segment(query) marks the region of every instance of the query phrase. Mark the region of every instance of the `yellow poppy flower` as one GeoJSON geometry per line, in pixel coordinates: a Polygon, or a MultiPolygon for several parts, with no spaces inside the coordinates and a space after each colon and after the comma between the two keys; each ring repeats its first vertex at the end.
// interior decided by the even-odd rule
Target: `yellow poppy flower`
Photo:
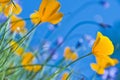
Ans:
{"type": "Polygon", "coordinates": [[[40,65],[34,65],[33,67],[32,63],[33,59],[35,58],[33,54],[30,52],[26,53],[23,55],[23,56],[21,64],[24,65],[23,68],[29,71],[38,72],[40,69],[41,71],[42,66],[40,65]],[[27,66],[28,64],[29,66],[27,66]],[[31,64],[32,66],[30,66],[31,64]],[[26,66],[25,67],[25,65],[26,65],[26,66]]]}
{"type": "Polygon", "coordinates": [[[31,64],[34,58],[34,55],[30,52],[26,53],[23,55],[22,64],[21,62],[22,65],[31,64]]]}
{"type": "Polygon", "coordinates": [[[14,15],[11,17],[11,31],[14,32],[18,32],[16,33],[23,32],[25,29],[25,21],[18,17],[14,15]]]}
{"type": "Polygon", "coordinates": [[[17,55],[21,56],[24,52],[24,48],[20,47],[15,51],[17,55]]]}
{"type": "Polygon", "coordinates": [[[96,40],[93,45],[92,49],[92,53],[97,56],[98,55],[109,55],[113,54],[114,48],[112,41],[107,37],[102,35],[100,32],[98,32],[96,40]]]}
{"type": "Polygon", "coordinates": [[[67,79],[69,75],[69,73],[67,72],[65,72],[62,77],[61,80],[67,80],[67,79]]]}
{"type": "Polygon", "coordinates": [[[24,48],[18,46],[20,45],[15,41],[11,41],[10,44],[11,47],[12,45],[11,49],[12,47],[12,51],[13,51],[19,56],[21,56],[24,52],[24,48]]]}
{"type": "Polygon", "coordinates": [[[0,6],[0,14],[2,11],[2,6],[0,6]]]}
{"type": "Polygon", "coordinates": [[[10,46],[12,46],[12,50],[14,50],[19,46],[16,42],[12,40],[10,43],[10,46]]]}
{"type": "Polygon", "coordinates": [[[5,8],[6,5],[9,4],[10,0],[0,0],[0,12],[2,12],[5,8]]]}
{"type": "Polygon", "coordinates": [[[0,6],[2,6],[7,4],[11,1],[9,0],[0,0],[0,6]]]}
{"type": "Polygon", "coordinates": [[[92,53],[95,55],[96,59],[96,62],[98,63],[93,63],[91,64],[91,68],[99,74],[104,74],[105,67],[106,68],[110,66],[114,66],[119,62],[117,61],[119,60],[110,58],[110,55],[112,55],[114,51],[114,47],[111,40],[107,37],[103,35],[101,34],[103,33],[98,32],[96,40],[93,45],[92,49],[92,53]]]}
{"type": "Polygon", "coordinates": [[[35,66],[31,66],[27,67],[27,66],[23,68],[29,71],[37,72],[42,69],[42,66],[40,65],[33,65],[35,66]]]}
{"type": "Polygon", "coordinates": [[[0,3],[6,3],[10,2],[10,0],[0,0],[0,3]]]}
{"type": "Polygon", "coordinates": [[[63,14],[59,12],[58,12],[60,8],[60,3],[56,0],[42,0],[42,2],[38,11],[35,11],[35,13],[31,14],[30,18],[31,16],[31,20],[34,24],[38,24],[40,22],[48,22],[54,24],[56,24],[60,22],[63,16],[63,14]]]}
{"type": "Polygon", "coordinates": [[[15,4],[15,7],[12,3],[4,7],[3,12],[5,16],[9,16],[11,14],[17,15],[21,13],[22,9],[19,4],[15,4]]]}
{"type": "Polygon", "coordinates": [[[78,57],[78,55],[76,53],[72,52],[70,48],[68,47],[66,47],[64,52],[64,56],[66,60],[70,60],[75,61],[78,57]]]}
{"type": "Polygon", "coordinates": [[[118,62],[118,60],[117,59],[113,59],[107,56],[106,57],[102,56],[104,57],[96,57],[96,59],[97,63],[93,63],[91,64],[91,68],[99,74],[104,74],[105,68],[112,66],[115,66],[118,62]]]}

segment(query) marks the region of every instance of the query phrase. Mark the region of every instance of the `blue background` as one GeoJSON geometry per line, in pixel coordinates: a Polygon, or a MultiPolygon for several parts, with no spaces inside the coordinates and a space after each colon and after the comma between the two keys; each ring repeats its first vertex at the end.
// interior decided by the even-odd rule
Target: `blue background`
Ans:
{"type": "MultiPolygon", "coordinates": [[[[113,41],[114,45],[119,45],[120,43],[120,1],[118,0],[105,0],[111,5],[107,8],[106,8],[98,2],[102,0],[59,0],[60,4],[61,2],[61,7],[60,11],[64,13],[64,17],[62,21],[61,21],[56,29],[49,38],[48,40],[51,42],[53,42],[60,36],[64,37],[67,33],[75,24],[80,22],[83,21],[95,21],[95,22],[108,24],[112,26],[112,28],[103,28],[95,24],[87,24],[81,25],[72,33],[70,35],[65,42],[64,45],[59,48],[58,52],[58,56],[62,56],[63,55],[64,47],[68,46],[73,47],[76,43],[81,37],[81,35],[88,34],[92,36],[95,40],[96,34],[99,30],[100,31],[105,35],[109,36],[109,38],[113,41]]],[[[75,64],[74,65],[75,70],[79,72],[80,73],[84,74],[87,78],[91,80],[91,79],[95,73],[87,66],[91,65],[89,64],[95,61],[94,56],[91,57],[91,56],[84,59],[75,64]]],[[[20,0],[20,3],[23,9],[22,13],[19,16],[23,18],[29,18],[32,13],[36,10],[38,10],[41,0],[20,0]]],[[[48,31],[48,26],[50,26],[49,23],[43,23],[36,29],[31,45],[34,48],[36,48],[39,44],[42,39],[48,31]]],[[[78,52],[78,54],[82,55],[86,54],[91,51],[91,48],[88,48],[88,46],[86,51],[84,51],[78,52]]],[[[120,61],[120,51],[118,50],[116,50],[114,55],[112,57],[118,58],[120,61]]],[[[29,21],[26,22],[27,26],[25,27],[31,28],[32,23],[29,21]]],[[[118,67],[120,66],[118,65],[117,65],[118,67]]]]}

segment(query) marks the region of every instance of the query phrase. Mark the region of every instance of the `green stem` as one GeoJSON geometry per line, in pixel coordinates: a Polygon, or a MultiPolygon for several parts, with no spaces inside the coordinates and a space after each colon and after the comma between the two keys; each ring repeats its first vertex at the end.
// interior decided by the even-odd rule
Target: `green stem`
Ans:
{"type": "Polygon", "coordinates": [[[92,53],[91,52],[89,53],[88,54],[81,57],[67,65],[56,72],[47,79],[50,80],[56,76],[57,74],[62,72],[63,71],[76,62],[86,57],[91,55],[92,53]]]}
{"type": "MultiPolygon", "coordinates": [[[[17,69],[25,67],[34,66],[39,65],[43,66],[45,64],[30,64],[28,65],[23,65],[12,67],[10,67],[5,70],[0,71],[1,72],[7,71],[10,70],[17,69]]],[[[58,66],[47,64],[45,65],[45,66],[58,68],[64,68],[60,66],[58,66]]]]}
{"type": "Polygon", "coordinates": [[[86,57],[91,55],[92,53],[91,52],[89,53],[88,54],[81,57],[72,62],[65,67],[68,67],[80,60],[86,57]]]}
{"type": "MultiPolygon", "coordinates": [[[[17,43],[21,43],[25,40],[27,36],[29,36],[31,32],[35,30],[38,25],[39,24],[35,25],[34,25],[32,29],[24,36],[19,40],[18,39],[17,43]]],[[[10,48],[15,45],[17,44],[14,44],[12,45],[7,48],[3,50],[0,50],[0,52],[2,52],[10,48]]]]}

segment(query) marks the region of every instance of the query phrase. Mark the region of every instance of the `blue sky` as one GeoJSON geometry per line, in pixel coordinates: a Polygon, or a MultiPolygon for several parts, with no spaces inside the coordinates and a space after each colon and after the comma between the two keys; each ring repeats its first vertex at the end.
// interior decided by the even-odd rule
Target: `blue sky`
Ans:
{"type": "MultiPolygon", "coordinates": [[[[61,33],[58,32],[62,32],[61,31],[65,33],[73,26],[77,23],[81,21],[94,21],[101,22],[112,25],[113,26],[115,22],[119,20],[120,18],[119,12],[117,11],[120,11],[120,4],[116,1],[118,0],[105,0],[108,1],[110,5],[109,8],[106,8],[98,3],[98,1],[102,1],[100,0],[59,0],[61,4],[61,12],[65,13],[64,14],[64,17],[61,23],[60,22],[60,26],[56,31],[56,35],[65,35],[61,33]],[[72,12],[73,13],[74,12],[81,7],[82,5],[82,9],[78,10],[74,15],[70,16],[72,12]]],[[[22,13],[20,16],[24,18],[28,18],[32,12],[33,13],[36,10],[38,10],[41,0],[21,0],[21,4],[23,8],[23,12],[22,13]]],[[[90,24],[87,24],[83,25],[74,32],[76,33],[73,32],[71,35],[77,34],[75,33],[85,34],[85,33],[88,34],[93,35],[91,36],[95,37],[97,31],[100,30],[104,30],[102,29],[97,25],[90,24]]],[[[44,33],[46,30],[46,27],[42,27],[40,28],[37,29],[37,30],[39,34],[42,33],[43,33],[43,29],[45,30],[44,33]]],[[[28,28],[31,25],[27,25],[28,28]]],[[[42,25],[44,26],[44,24],[42,25]]]]}
{"type": "MultiPolygon", "coordinates": [[[[109,7],[107,8],[100,4],[100,3],[98,2],[102,0],[59,0],[60,4],[61,2],[61,7],[60,11],[64,13],[64,17],[62,21],[60,23],[58,27],[48,40],[52,41],[56,40],[57,37],[61,36],[65,36],[70,29],[76,24],[82,21],[91,21],[95,22],[108,24],[112,26],[113,27],[109,29],[105,29],[95,24],[87,24],[81,25],[72,33],[70,35],[67,39],[67,40],[63,46],[58,50],[59,55],[60,57],[62,52],[63,54],[64,47],[67,46],[71,46],[71,47],[75,45],[76,41],[82,36],[80,35],[88,34],[95,38],[97,32],[100,31],[105,35],[109,36],[112,41],[113,41],[115,45],[120,43],[120,6],[120,1],[118,0],[105,0],[103,1],[107,1],[109,5],[109,7]]],[[[33,13],[36,10],[38,10],[41,0],[21,0],[20,3],[23,8],[23,12],[19,15],[24,18],[28,18],[32,12],[33,13]]],[[[38,46],[39,43],[46,33],[47,33],[48,29],[49,23],[44,23],[39,26],[35,32],[35,34],[33,38],[32,45],[33,46],[38,46]]],[[[91,76],[95,73],[89,68],[86,67],[92,62],[90,61],[94,61],[94,57],[92,56],[93,57],[89,57],[79,63],[75,64],[77,65],[79,69],[83,70],[85,71],[80,71],[84,74],[87,75],[88,78],[93,77],[91,76]],[[82,64],[80,67],[79,64],[82,64]],[[87,74],[87,73],[91,73],[92,74],[87,74]]],[[[27,27],[30,27],[31,23],[30,21],[27,21],[27,27]]],[[[112,57],[118,57],[117,54],[120,51],[114,51],[117,53],[112,57]]],[[[88,48],[88,49],[86,52],[86,53],[92,50],[90,49],[92,48],[88,48]]]]}

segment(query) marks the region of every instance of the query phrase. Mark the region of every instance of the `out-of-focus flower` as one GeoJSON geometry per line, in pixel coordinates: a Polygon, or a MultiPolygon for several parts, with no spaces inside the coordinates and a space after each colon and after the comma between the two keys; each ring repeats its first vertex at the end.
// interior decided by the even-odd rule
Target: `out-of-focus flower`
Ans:
{"type": "Polygon", "coordinates": [[[42,0],[42,2],[38,11],[35,11],[35,13],[31,14],[30,18],[31,16],[31,21],[35,24],[39,24],[41,22],[48,22],[54,24],[56,24],[60,22],[63,16],[63,14],[59,12],[58,12],[60,8],[60,3],[56,0],[42,0]]]}
{"type": "Polygon", "coordinates": [[[66,60],[70,60],[75,61],[78,57],[79,56],[68,47],[66,47],[64,52],[64,56],[66,60]]]}
{"type": "Polygon", "coordinates": [[[83,42],[83,41],[82,37],[81,39],[79,39],[75,47],[76,49],[82,46],[83,42]]]}
{"type": "Polygon", "coordinates": [[[62,44],[63,40],[63,37],[58,37],[57,41],[56,42],[57,46],[58,45],[62,44]]]}
{"type": "Polygon", "coordinates": [[[51,46],[50,42],[46,41],[45,41],[43,45],[43,49],[46,51],[50,49],[50,44],[51,46]]]}
{"type": "Polygon", "coordinates": [[[99,23],[99,25],[103,28],[110,28],[112,27],[108,24],[103,23],[99,23]]]}
{"type": "Polygon", "coordinates": [[[0,14],[2,11],[2,6],[0,6],[0,14]]]}
{"type": "Polygon", "coordinates": [[[25,53],[23,56],[21,64],[24,65],[23,68],[29,71],[38,72],[40,69],[41,71],[42,66],[40,65],[31,65],[34,63],[32,63],[35,57],[34,56],[31,52],[27,52],[29,53],[25,53]]]}
{"type": "Polygon", "coordinates": [[[62,24],[59,23],[57,24],[49,24],[49,30],[52,31],[56,28],[60,26],[62,24]]]}
{"type": "Polygon", "coordinates": [[[49,24],[49,30],[52,31],[56,28],[55,27],[53,24],[49,24]]]}
{"type": "Polygon", "coordinates": [[[100,4],[106,8],[109,8],[110,6],[109,2],[105,1],[106,0],[101,0],[100,3],[100,4]]]}
{"type": "Polygon", "coordinates": [[[10,0],[0,0],[0,4],[5,4],[10,2],[10,0]]]}
{"type": "Polygon", "coordinates": [[[4,2],[2,3],[0,3],[1,4],[0,7],[0,11],[3,12],[4,15],[8,17],[10,14],[17,15],[21,13],[22,9],[19,4],[15,3],[15,5],[12,3],[10,3],[10,0],[6,0],[4,4],[4,2]]]}
{"type": "Polygon", "coordinates": [[[84,35],[84,39],[88,42],[89,47],[91,47],[93,44],[95,40],[94,41],[94,37],[93,39],[90,35],[85,34],[87,35],[84,35]]]}
{"type": "Polygon", "coordinates": [[[104,74],[105,70],[105,68],[109,67],[110,66],[115,66],[118,62],[118,60],[117,59],[113,59],[109,57],[109,56],[113,54],[114,50],[114,47],[111,40],[107,37],[102,35],[100,32],[98,32],[97,37],[94,43],[92,48],[92,52],[96,58],[96,62],[98,63],[93,63],[91,64],[91,68],[99,74],[104,74]]]}
{"type": "Polygon", "coordinates": [[[24,48],[18,46],[20,45],[15,41],[11,41],[10,44],[11,47],[13,52],[14,52],[19,56],[21,56],[24,52],[24,48]]]}
{"type": "Polygon", "coordinates": [[[14,0],[14,3],[16,3],[20,4],[22,2],[19,0],[14,0]]]}
{"type": "Polygon", "coordinates": [[[53,60],[57,60],[59,57],[58,58],[58,53],[55,53],[52,57],[53,60]]]}
{"type": "Polygon", "coordinates": [[[3,12],[5,16],[10,16],[8,15],[13,14],[17,15],[21,13],[22,9],[19,4],[15,4],[15,7],[12,3],[10,4],[4,8],[3,12]]]}
{"type": "Polygon", "coordinates": [[[105,80],[115,80],[116,74],[117,76],[118,69],[115,67],[111,67],[107,69],[106,69],[104,74],[102,75],[102,79],[105,80]]]}
{"type": "Polygon", "coordinates": [[[68,71],[67,73],[66,71],[62,76],[61,80],[67,80],[67,79],[69,75],[68,71]]]}
{"type": "Polygon", "coordinates": [[[112,66],[115,66],[118,62],[118,60],[110,58],[111,57],[106,56],[102,56],[100,57],[96,57],[97,62],[96,60],[97,63],[93,63],[91,64],[91,68],[99,74],[100,74],[100,75],[105,73],[105,68],[112,66]]]}
{"type": "Polygon", "coordinates": [[[25,21],[18,17],[14,15],[11,17],[11,28],[10,28],[12,32],[15,32],[20,33],[18,32],[24,33],[26,31],[25,26],[25,21]]]}
{"type": "Polygon", "coordinates": [[[28,31],[24,28],[25,24],[25,21],[20,18],[15,15],[17,15],[21,13],[22,9],[19,4],[15,3],[15,6],[14,4],[9,1],[11,0],[2,0],[0,3],[0,13],[1,11],[3,15],[4,14],[7,18],[10,14],[11,15],[13,16],[10,16],[11,22],[11,31],[14,32],[18,32],[16,33],[20,32],[24,34],[28,31]]]}

